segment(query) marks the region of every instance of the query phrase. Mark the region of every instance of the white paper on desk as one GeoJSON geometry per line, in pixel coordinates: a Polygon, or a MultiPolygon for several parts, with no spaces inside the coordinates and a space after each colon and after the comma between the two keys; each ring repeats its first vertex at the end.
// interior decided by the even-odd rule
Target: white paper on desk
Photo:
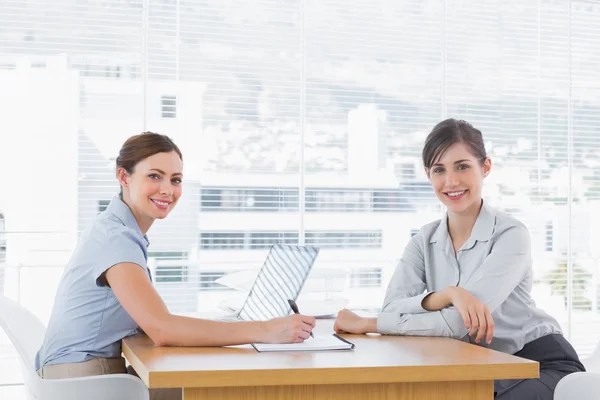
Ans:
{"type": "Polygon", "coordinates": [[[339,350],[351,350],[354,348],[354,344],[334,334],[332,335],[317,335],[313,338],[310,338],[301,343],[279,344],[268,344],[256,343],[252,346],[259,352],[275,352],[298,351],[316,351],[339,350]]]}

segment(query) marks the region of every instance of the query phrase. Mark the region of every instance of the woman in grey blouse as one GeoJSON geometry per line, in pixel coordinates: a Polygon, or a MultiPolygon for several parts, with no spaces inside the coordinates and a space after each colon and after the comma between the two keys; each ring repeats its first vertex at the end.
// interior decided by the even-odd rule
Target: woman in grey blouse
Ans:
{"type": "Polygon", "coordinates": [[[381,314],[376,318],[362,318],[348,310],[339,311],[334,330],[358,334],[373,332],[395,335],[442,336],[465,340],[503,352],[534,360],[540,362],[540,378],[528,380],[505,380],[495,382],[496,399],[552,399],[555,386],[562,377],[570,373],[585,370],[575,351],[563,336],[556,320],[536,307],[531,295],[533,276],[529,233],[526,227],[514,217],[490,207],[482,198],[483,179],[490,173],[492,163],[486,153],[481,132],[467,122],[448,119],[436,125],[426,139],[422,155],[426,172],[437,197],[447,208],[446,216],[423,227],[409,242],[387,289],[381,314]]]}
{"type": "MultiPolygon", "coordinates": [[[[165,135],[147,132],[130,138],[124,143],[116,160],[116,173],[122,191],[81,235],[77,247],[62,276],[43,344],[36,356],[36,370],[43,379],[54,379],[127,372],[124,359],[121,355],[121,339],[137,333],[140,327],[159,346],[220,346],[259,342],[276,343],[301,342],[308,338],[315,324],[313,316],[293,315],[268,321],[226,322],[192,318],[171,314],[154,288],[147,262],[147,249],[149,244],[146,234],[156,219],[166,218],[176,205],[182,193],[182,155],[178,147],[165,135]]],[[[151,389],[150,399],[181,399],[181,389],[151,389]]]]}

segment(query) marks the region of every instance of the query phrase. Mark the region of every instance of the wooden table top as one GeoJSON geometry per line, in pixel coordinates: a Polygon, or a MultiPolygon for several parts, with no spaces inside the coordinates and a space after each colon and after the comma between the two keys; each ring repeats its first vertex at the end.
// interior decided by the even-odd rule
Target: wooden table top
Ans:
{"type": "MultiPolygon", "coordinates": [[[[448,338],[368,335],[340,335],[355,344],[354,351],[297,352],[259,353],[250,346],[196,348],[188,347],[156,347],[146,335],[142,334],[123,339],[123,353],[149,388],[186,387],[264,386],[283,385],[406,382],[458,381],[530,378],[539,378],[539,363],[448,338]]],[[[316,334],[332,334],[333,320],[318,320],[316,334]]]]}

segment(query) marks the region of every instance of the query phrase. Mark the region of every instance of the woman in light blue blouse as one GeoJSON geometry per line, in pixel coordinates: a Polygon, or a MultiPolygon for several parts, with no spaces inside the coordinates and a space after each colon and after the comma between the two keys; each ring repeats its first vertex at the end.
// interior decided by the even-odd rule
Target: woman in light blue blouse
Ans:
{"type": "Polygon", "coordinates": [[[481,132],[466,122],[449,119],[437,124],[427,138],[422,154],[425,170],[437,197],[447,208],[447,216],[424,226],[409,242],[388,287],[381,314],[376,318],[362,318],[348,310],[341,310],[335,323],[335,330],[359,334],[371,332],[394,335],[441,336],[462,339],[503,352],[540,362],[540,378],[527,380],[502,380],[495,383],[496,400],[536,399],[551,400],[556,385],[561,378],[570,373],[585,370],[575,351],[563,336],[556,320],[536,307],[531,295],[533,276],[529,233],[526,227],[514,217],[490,207],[482,198],[483,179],[490,173],[492,163],[486,153],[481,132]]]}
{"type": "MultiPolygon", "coordinates": [[[[43,344],[36,356],[36,368],[43,379],[71,378],[94,375],[126,372],[125,361],[121,354],[121,339],[137,333],[139,327],[159,346],[222,346],[257,342],[276,343],[301,342],[308,338],[315,324],[313,316],[294,315],[262,322],[224,322],[185,317],[171,314],[152,285],[152,278],[147,265],[147,250],[149,243],[146,234],[156,219],[166,218],[176,205],[182,193],[182,153],[168,136],[149,132],[131,137],[124,143],[116,160],[116,173],[122,191],[81,235],[77,247],[62,276],[43,344]]],[[[154,389],[150,391],[151,399],[181,399],[181,390],[154,389]]]]}

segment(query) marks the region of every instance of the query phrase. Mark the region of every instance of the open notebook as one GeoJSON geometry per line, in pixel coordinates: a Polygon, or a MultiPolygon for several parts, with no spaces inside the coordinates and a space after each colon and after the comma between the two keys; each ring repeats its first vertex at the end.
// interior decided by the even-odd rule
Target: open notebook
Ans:
{"type": "Polygon", "coordinates": [[[354,344],[346,340],[335,334],[330,335],[317,335],[313,338],[310,338],[301,343],[281,344],[267,344],[257,343],[251,345],[259,352],[271,352],[302,351],[317,351],[340,350],[350,350],[354,349],[354,344]]]}

